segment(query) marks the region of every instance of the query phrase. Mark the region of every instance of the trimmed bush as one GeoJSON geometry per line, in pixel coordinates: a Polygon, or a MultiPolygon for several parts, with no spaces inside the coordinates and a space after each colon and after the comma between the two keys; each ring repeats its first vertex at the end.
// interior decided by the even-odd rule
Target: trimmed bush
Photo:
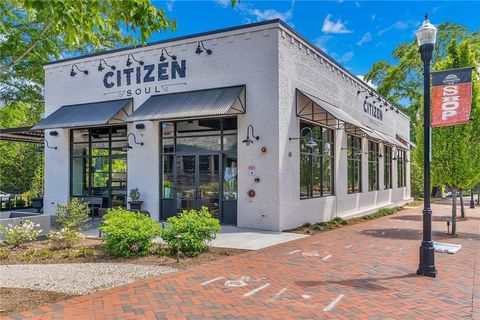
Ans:
{"type": "Polygon", "coordinates": [[[161,231],[161,227],[158,223],[141,213],[128,211],[121,208],[109,209],[102,219],[100,231],[106,234],[105,241],[105,248],[108,253],[114,256],[124,256],[122,257],[148,255],[153,245],[151,240],[156,236],[160,235],[161,231]]]}
{"type": "Polygon", "coordinates": [[[195,210],[183,211],[180,215],[168,218],[168,228],[163,230],[161,236],[162,238],[169,246],[171,254],[176,253],[177,243],[176,235],[180,235],[179,244],[180,254],[191,256],[196,256],[207,249],[210,242],[215,238],[216,234],[221,228],[218,219],[213,218],[209,212],[207,207],[202,207],[199,211],[195,210]]]}
{"type": "Polygon", "coordinates": [[[0,260],[4,260],[8,259],[9,255],[9,251],[5,249],[1,249],[3,250],[0,250],[0,260]]]}
{"type": "Polygon", "coordinates": [[[82,239],[82,235],[79,232],[67,227],[65,227],[58,231],[51,231],[46,235],[53,247],[58,249],[69,248],[82,239]]]}
{"type": "Polygon", "coordinates": [[[0,226],[0,232],[6,239],[6,243],[15,247],[20,247],[24,245],[29,242],[35,241],[41,232],[41,229],[36,229],[41,225],[36,224],[29,220],[21,220],[19,224],[14,226],[10,224],[6,227],[0,226]]]}
{"type": "Polygon", "coordinates": [[[87,203],[80,202],[77,198],[74,198],[66,204],[58,205],[56,209],[56,221],[58,225],[58,229],[67,228],[79,232],[87,230],[89,223],[89,211],[87,203]]]}

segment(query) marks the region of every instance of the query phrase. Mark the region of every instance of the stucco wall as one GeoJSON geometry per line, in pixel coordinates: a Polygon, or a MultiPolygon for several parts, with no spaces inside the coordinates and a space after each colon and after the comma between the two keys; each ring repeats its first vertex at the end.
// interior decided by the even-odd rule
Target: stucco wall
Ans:
{"type": "MultiPolygon", "coordinates": [[[[119,88],[106,89],[102,83],[105,72],[110,71],[108,67],[101,73],[97,69],[101,57],[121,70],[125,67],[128,53],[133,53],[137,60],[143,60],[147,64],[158,63],[162,48],[167,48],[168,52],[177,55],[178,61],[186,59],[187,69],[185,78],[151,83],[147,85],[158,85],[159,94],[246,84],[246,97],[247,113],[238,116],[238,195],[238,226],[275,230],[279,230],[278,185],[278,98],[277,45],[278,41],[276,24],[273,24],[171,42],[168,46],[157,45],[45,66],[46,79],[45,96],[47,115],[64,105],[126,98],[126,89],[145,88],[143,84],[123,85],[119,88]],[[253,125],[260,140],[249,146],[240,142],[246,137],[246,128],[249,124],[253,125]],[[199,40],[204,40],[205,47],[212,49],[213,53],[209,56],[204,53],[200,55],[194,54],[199,40]],[[74,62],[81,68],[90,70],[88,75],[79,73],[74,77],[70,77],[70,70],[74,62]],[[254,183],[254,177],[248,175],[248,165],[255,165],[257,174],[261,179],[261,183],[254,183]],[[255,189],[258,194],[251,200],[247,195],[248,189],[255,189]],[[266,154],[260,151],[262,146],[268,147],[266,154]],[[160,85],[168,85],[176,84],[165,88],[160,85]]],[[[144,121],[146,128],[138,131],[133,124],[128,124],[128,131],[135,133],[138,141],[144,142],[144,146],[134,145],[131,136],[130,141],[133,147],[128,153],[128,190],[138,187],[145,207],[156,220],[159,216],[159,121],[144,121]]],[[[58,146],[58,150],[46,149],[45,194],[45,213],[54,214],[56,204],[67,201],[69,197],[69,130],[57,130],[60,134],[56,137],[45,136],[52,144],[58,146]]],[[[138,108],[149,96],[144,93],[132,96],[134,108],[138,108]]],[[[135,62],[132,67],[139,66],[135,62]]]]}
{"type": "MultiPolygon", "coordinates": [[[[298,137],[300,121],[296,114],[295,101],[295,89],[299,89],[320,98],[341,109],[365,125],[394,137],[397,133],[409,138],[409,119],[402,114],[391,111],[383,112],[383,122],[364,112],[363,105],[365,94],[356,94],[361,88],[355,80],[340,70],[326,57],[283,27],[279,34],[279,93],[280,123],[279,129],[280,193],[280,230],[289,229],[303,224],[329,220],[335,217],[346,217],[368,213],[382,207],[403,203],[410,198],[409,163],[407,163],[407,178],[408,184],[406,188],[396,188],[396,161],[393,162],[393,189],[383,190],[383,158],[380,158],[380,191],[368,192],[368,171],[367,154],[362,155],[362,193],[347,194],[347,159],[346,154],[347,136],[344,130],[335,130],[334,195],[319,198],[300,200],[299,187],[300,183],[299,172],[299,140],[289,141],[288,137],[298,137]]],[[[368,150],[368,139],[363,137],[363,151],[368,150]]]]}

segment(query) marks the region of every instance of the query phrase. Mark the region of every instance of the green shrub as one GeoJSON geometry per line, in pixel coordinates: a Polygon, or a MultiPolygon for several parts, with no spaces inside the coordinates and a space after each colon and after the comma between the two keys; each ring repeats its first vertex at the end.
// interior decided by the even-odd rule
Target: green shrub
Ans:
{"type": "Polygon", "coordinates": [[[44,248],[33,252],[33,256],[42,260],[44,260],[49,259],[53,257],[53,253],[48,249],[44,248]]]}
{"type": "Polygon", "coordinates": [[[77,198],[74,198],[66,204],[58,205],[56,209],[56,221],[58,225],[58,229],[68,228],[75,231],[79,232],[87,230],[89,223],[89,209],[87,204],[79,201],[77,198]]]}
{"type": "Polygon", "coordinates": [[[36,229],[41,225],[36,224],[29,220],[20,220],[20,223],[17,225],[12,225],[10,224],[6,227],[0,226],[0,233],[6,238],[6,243],[15,247],[19,247],[29,242],[35,241],[41,232],[41,229],[36,229]]]}
{"type": "Polygon", "coordinates": [[[161,236],[164,241],[169,245],[171,253],[175,253],[177,245],[177,235],[181,236],[179,240],[180,248],[180,252],[185,255],[196,256],[207,249],[209,242],[215,238],[216,234],[221,228],[218,219],[213,218],[206,207],[202,207],[202,209],[198,211],[196,210],[184,211],[178,216],[168,218],[168,228],[163,230],[161,236]]]}
{"type": "Polygon", "coordinates": [[[18,207],[24,207],[26,203],[26,201],[22,198],[16,198],[15,201],[15,206],[18,207]]]}
{"type": "Polygon", "coordinates": [[[143,214],[129,211],[119,208],[114,209],[109,209],[102,219],[102,223],[100,227],[100,231],[106,234],[105,241],[105,248],[108,253],[114,256],[129,256],[148,255],[152,247],[152,239],[156,236],[160,235],[161,231],[160,225],[156,222],[143,214]]]}
{"type": "Polygon", "coordinates": [[[29,250],[31,251],[24,252],[22,256],[19,258],[23,261],[29,261],[34,257],[34,253],[35,251],[33,250],[29,250]]]}
{"type": "Polygon", "coordinates": [[[0,260],[4,260],[8,259],[9,255],[9,251],[4,249],[2,250],[0,250],[0,260]]]}
{"type": "Polygon", "coordinates": [[[53,247],[58,249],[65,248],[69,248],[71,247],[82,239],[82,235],[79,232],[67,227],[65,227],[58,231],[51,231],[46,235],[53,247]]]}
{"type": "Polygon", "coordinates": [[[85,258],[88,257],[93,256],[95,252],[93,248],[89,247],[82,247],[75,251],[76,258],[77,257],[81,257],[85,258]]]}

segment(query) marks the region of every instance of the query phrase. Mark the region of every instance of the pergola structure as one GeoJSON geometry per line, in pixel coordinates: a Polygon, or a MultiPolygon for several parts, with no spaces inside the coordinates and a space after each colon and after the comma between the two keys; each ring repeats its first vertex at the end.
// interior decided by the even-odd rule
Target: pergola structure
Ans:
{"type": "Polygon", "coordinates": [[[0,141],[9,141],[18,142],[33,143],[44,144],[44,130],[31,130],[32,126],[25,126],[27,127],[8,128],[0,129],[0,141]]]}

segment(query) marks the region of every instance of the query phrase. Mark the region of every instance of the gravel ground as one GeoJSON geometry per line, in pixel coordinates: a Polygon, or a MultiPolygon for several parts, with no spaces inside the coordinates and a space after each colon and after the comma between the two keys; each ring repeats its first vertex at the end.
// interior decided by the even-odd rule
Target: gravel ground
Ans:
{"type": "Polygon", "coordinates": [[[0,287],[13,288],[25,288],[52,291],[78,295],[85,294],[101,289],[112,287],[121,286],[139,279],[147,278],[177,271],[177,270],[169,267],[161,266],[146,266],[131,264],[105,263],[75,263],[73,264],[39,264],[17,265],[4,265],[0,266],[0,287]]]}

